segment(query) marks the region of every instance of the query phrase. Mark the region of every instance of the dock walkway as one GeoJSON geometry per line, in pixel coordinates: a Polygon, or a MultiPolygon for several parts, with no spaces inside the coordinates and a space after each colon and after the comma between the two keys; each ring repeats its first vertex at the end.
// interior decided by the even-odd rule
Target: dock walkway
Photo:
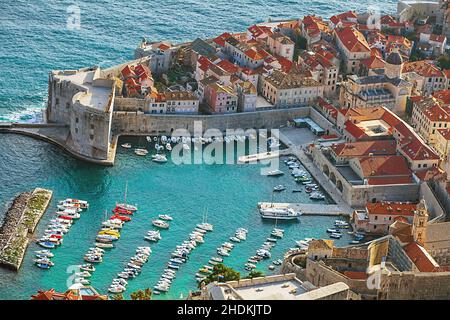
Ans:
{"type": "Polygon", "coordinates": [[[305,152],[306,145],[302,146],[297,146],[293,144],[289,137],[281,133],[280,134],[280,141],[287,145],[291,151],[291,154],[297,157],[305,168],[307,169],[314,178],[339,207],[347,214],[350,215],[353,211],[352,207],[348,205],[346,201],[342,197],[341,193],[337,189],[331,182],[323,173],[313,162],[308,156],[305,152]]]}
{"type": "Polygon", "coordinates": [[[241,156],[238,159],[238,163],[248,163],[260,161],[269,159],[278,158],[279,156],[283,156],[288,155],[292,153],[290,149],[282,149],[284,150],[280,150],[272,152],[271,151],[267,152],[249,155],[241,156]]]}

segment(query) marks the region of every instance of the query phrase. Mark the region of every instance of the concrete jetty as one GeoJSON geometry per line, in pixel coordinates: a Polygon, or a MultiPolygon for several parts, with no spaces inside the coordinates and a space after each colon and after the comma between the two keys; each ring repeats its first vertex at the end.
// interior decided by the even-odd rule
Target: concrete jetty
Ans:
{"type": "Polygon", "coordinates": [[[302,215],[309,215],[332,216],[349,216],[350,213],[340,206],[336,204],[318,204],[320,203],[315,204],[297,203],[282,203],[262,202],[258,202],[258,208],[291,208],[298,211],[302,211],[302,215]]]}
{"type": "Polygon", "coordinates": [[[18,195],[13,201],[5,216],[2,226],[0,228],[0,265],[13,270],[18,271],[21,265],[31,237],[41,218],[47,209],[52,197],[52,190],[37,188],[32,192],[24,192],[18,195]]]}
{"type": "Polygon", "coordinates": [[[248,163],[266,160],[269,159],[278,158],[278,157],[291,154],[291,153],[290,149],[285,149],[283,150],[271,151],[267,152],[249,155],[241,156],[238,159],[238,163],[248,163]]]}

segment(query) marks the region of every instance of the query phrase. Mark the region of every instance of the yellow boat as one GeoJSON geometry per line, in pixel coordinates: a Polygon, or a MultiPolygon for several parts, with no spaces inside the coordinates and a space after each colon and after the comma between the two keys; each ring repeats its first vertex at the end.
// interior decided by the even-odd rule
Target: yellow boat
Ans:
{"type": "Polygon", "coordinates": [[[110,235],[115,236],[119,238],[120,238],[120,233],[118,231],[114,230],[102,230],[97,234],[100,235],[110,235]]]}

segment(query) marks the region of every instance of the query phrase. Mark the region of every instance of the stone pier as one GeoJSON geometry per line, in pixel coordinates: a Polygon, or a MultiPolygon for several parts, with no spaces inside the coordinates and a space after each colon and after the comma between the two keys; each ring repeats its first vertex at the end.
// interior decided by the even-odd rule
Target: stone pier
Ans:
{"type": "Polygon", "coordinates": [[[44,189],[37,188],[32,192],[25,192],[18,195],[13,201],[5,216],[2,226],[0,228],[0,265],[13,270],[18,271],[21,265],[31,237],[41,218],[47,209],[52,197],[52,191],[44,189]]]}

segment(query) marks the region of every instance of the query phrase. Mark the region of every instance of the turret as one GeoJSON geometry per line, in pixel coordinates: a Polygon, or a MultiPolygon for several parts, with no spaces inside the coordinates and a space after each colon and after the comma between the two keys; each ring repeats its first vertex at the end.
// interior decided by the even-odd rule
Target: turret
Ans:
{"type": "Polygon", "coordinates": [[[425,241],[425,230],[428,220],[429,214],[428,216],[428,211],[426,203],[424,199],[423,198],[417,206],[417,209],[414,214],[412,229],[412,233],[413,235],[414,241],[423,246],[425,241]]]}

